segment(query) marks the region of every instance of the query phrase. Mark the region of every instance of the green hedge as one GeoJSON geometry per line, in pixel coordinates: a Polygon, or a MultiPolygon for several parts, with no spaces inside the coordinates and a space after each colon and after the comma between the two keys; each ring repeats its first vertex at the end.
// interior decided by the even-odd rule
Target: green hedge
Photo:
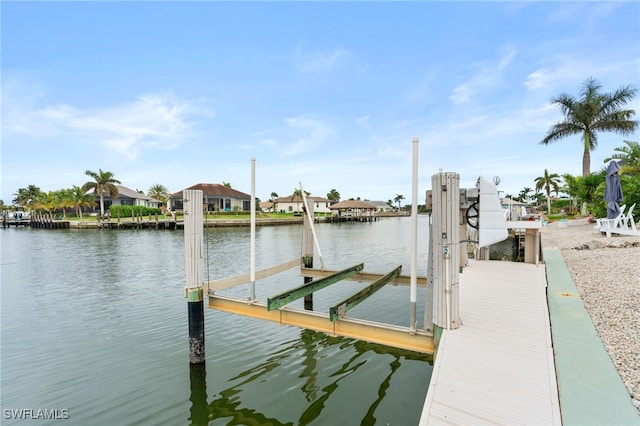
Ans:
{"type": "Polygon", "coordinates": [[[144,206],[118,205],[112,205],[109,210],[110,216],[113,218],[118,217],[118,214],[121,218],[136,216],[134,217],[143,216],[151,216],[156,214],[161,215],[162,211],[158,208],[152,208],[144,206]]]}

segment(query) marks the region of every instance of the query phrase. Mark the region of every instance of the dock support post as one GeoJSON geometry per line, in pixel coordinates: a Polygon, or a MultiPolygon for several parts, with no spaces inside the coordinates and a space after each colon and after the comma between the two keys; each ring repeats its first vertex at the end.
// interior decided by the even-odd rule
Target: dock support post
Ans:
{"type": "Polygon", "coordinates": [[[414,137],[412,141],[413,147],[412,184],[412,199],[411,216],[412,220],[411,233],[411,261],[410,284],[410,323],[409,328],[411,333],[415,333],[417,326],[416,314],[417,298],[417,256],[418,234],[418,153],[419,139],[414,137]]]}
{"type": "Polygon", "coordinates": [[[186,272],[186,284],[185,293],[188,303],[189,343],[189,361],[193,364],[205,362],[205,346],[203,294],[204,271],[203,264],[203,217],[202,208],[203,192],[199,190],[184,190],[183,194],[184,206],[184,225],[186,272]]]}
{"type": "Polygon", "coordinates": [[[255,165],[256,159],[252,157],[251,162],[251,200],[250,213],[251,211],[250,220],[250,295],[249,300],[253,303],[256,299],[255,287],[256,273],[256,230],[256,201],[255,194],[256,190],[255,185],[255,165]]]}
{"type": "Polygon", "coordinates": [[[433,232],[432,219],[433,215],[432,212],[429,216],[429,240],[428,245],[427,266],[426,289],[425,303],[424,320],[424,332],[434,332],[434,319],[433,315],[434,307],[434,300],[433,269],[434,255],[433,232]]]}
{"type": "MultiPolygon", "coordinates": [[[[308,202],[303,204],[303,209],[305,209],[305,213],[303,216],[303,234],[302,245],[303,243],[302,252],[302,263],[305,268],[313,268],[314,248],[314,244],[312,228],[312,224],[310,218],[314,218],[314,204],[308,202]]],[[[312,311],[313,309],[313,293],[304,296],[304,309],[312,311]]],[[[303,283],[306,284],[312,281],[312,277],[305,276],[303,283]]]]}
{"type": "MultiPolygon", "coordinates": [[[[460,226],[460,194],[459,185],[460,177],[458,173],[444,172],[432,176],[433,215],[433,277],[434,287],[433,299],[434,325],[443,329],[457,329],[459,325],[459,286],[460,226]]],[[[434,331],[434,337],[438,331],[436,327],[434,331]]]]}

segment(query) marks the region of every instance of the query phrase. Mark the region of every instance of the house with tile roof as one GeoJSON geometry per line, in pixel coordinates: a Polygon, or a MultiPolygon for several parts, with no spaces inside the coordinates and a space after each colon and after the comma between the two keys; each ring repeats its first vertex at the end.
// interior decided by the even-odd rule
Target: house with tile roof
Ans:
{"type": "Polygon", "coordinates": [[[251,211],[251,195],[221,184],[205,183],[199,183],[172,194],[169,201],[170,209],[173,211],[183,209],[183,190],[202,190],[203,194],[203,204],[207,211],[251,211]]]}

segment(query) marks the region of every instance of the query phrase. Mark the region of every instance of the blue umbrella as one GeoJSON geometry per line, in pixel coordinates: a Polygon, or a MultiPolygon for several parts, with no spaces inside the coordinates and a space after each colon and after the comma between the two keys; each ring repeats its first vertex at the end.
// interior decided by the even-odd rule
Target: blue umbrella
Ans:
{"type": "Polygon", "coordinates": [[[623,196],[618,171],[620,168],[620,162],[611,161],[607,167],[606,176],[606,182],[604,196],[604,200],[608,202],[607,209],[607,219],[615,219],[620,213],[620,206],[617,204],[623,200],[623,196]]]}

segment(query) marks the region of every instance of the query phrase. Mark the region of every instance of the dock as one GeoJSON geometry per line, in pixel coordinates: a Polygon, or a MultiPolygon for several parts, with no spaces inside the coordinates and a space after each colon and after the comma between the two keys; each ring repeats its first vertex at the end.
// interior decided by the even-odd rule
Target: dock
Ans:
{"type": "Polygon", "coordinates": [[[444,424],[561,424],[550,323],[546,299],[546,278],[544,265],[511,262],[470,260],[470,264],[460,276],[460,328],[453,330],[443,330],[421,418],[420,425],[444,424]]]}
{"type": "Polygon", "coordinates": [[[640,417],[586,310],[559,250],[545,241],[544,262],[538,265],[518,262],[472,261],[460,276],[460,315],[462,323],[460,329],[443,331],[419,425],[458,424],[489,424],[640,425],[640,417]]]}

